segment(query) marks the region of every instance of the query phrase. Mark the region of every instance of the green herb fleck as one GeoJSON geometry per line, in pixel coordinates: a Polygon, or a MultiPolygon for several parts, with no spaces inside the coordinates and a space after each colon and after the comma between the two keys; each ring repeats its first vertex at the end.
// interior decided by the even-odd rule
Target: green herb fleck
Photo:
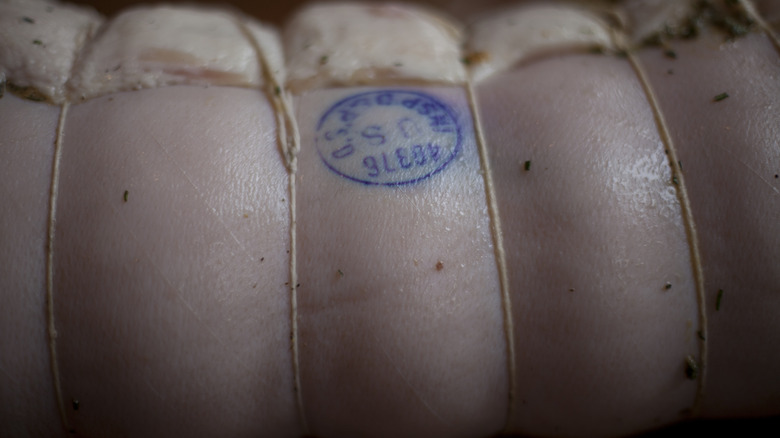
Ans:
{"type": "Polygon", "coordinates": [[[125,190],[123,194],[123,202],[128,202],[129,192],[128,190],[125,190]]]}
{"type": "Polygon", "coordinates": [[[698,338],[703,341],[707,339],[706,338],[702,330],[698,330],[697,333],[698,338]]]}
{"type": "Polygon", "coordinates": [[[675,185],[679,185],[679,178],[677,176],[673,176],[672,179],[672,183],[675,185]]]}
{"type": "Polygon", "coordinates": [[[403,63],[399,62],[395,62],[393,65],[396,67],[402,67],[403,65],[403,63]]]}
{"type": "Polygon", "coordinates": [[[721,306],[724,293],[725,292],[721,289],[719,289],[717,293],[715,306],[715,310],[718,311],[719,311],[721,306]]]}
{"type": "Polygon", "coordinates": [[[324,55],[320,57],[320,65],[325,65],[328,61],[328,56],[324,55]]]}
{"type": "Polygon", "coordinates": [[[6,82],[6,86],[9,91],[16,94],[25,99],[36,102],[41,102],[46,100],[45,96],[32,87],[24,86],[18,86],[13,84],[9,82],[6,82]]]}
{"type": "Polygon", "coordinates": [[[25,16],[21,17],[21,19],[22,21],[30,24],[34,24],[35,22],[35,20],[29,17],[25,16]]]}
{"type": "Polygon", "coordinates": [[[471,62],[470,58],[466,57],[462,57],[464,58],[461,58],[461,62],[465,65],[467,65],[467,66],[471,64],[471,62]]]}
{"type": "Polygon", "coordinates": [[[531,162],[532,161],[528,160],[524,162],[524,167],[525,171],[529,171],[531,167],[531,162]]]}
{"type": "Polygon", "coordinates": [[[668,282],[664,285],[664,289],[668,290],[672,288],[672,284],[668,282]]]}
{"type": "Polygon", "coordinates": [[[33,44],[36,45],[41,45],[43,44],[41,40],[35,39],[34,41],[33,39],[33,44]]]}
{"type": "Polygon", "coordinates": [[[715,96],[713,99],[714,102],[719,102],[729,97],[728,93],[724,92],[715,96]]]}
{"type": "Polygon", "coordinates": [[[665,50],[664,51],[664,56],[671,59],[676,59],[677,57],[677,55],[675,51],[671,49],[667,49],[665,50]]]}
{"type": "Polygon", "coordinates": [[[597,45],[595,46],[594,46],[589,49],[589,53],[594,54],[604,54],[604,50],[602,46],[598,45],[597,45]]]}
{"type": "Polygon", "coordinates": [[[681,171],[683,167],[681,161],[681,160],[678,160],[677,162],[678,166],[680,169],[681,171]]]}
{"type": "Polygon", "coordinates": [[[337,269],[337,273],[340,278],[343,278],[344,277],[344,273],[341,269],[337,269]]]}
{"type": "Polygon", "coordinates": [[[698,377],[699,371],[699,367],[695,359],[691,354],[685,358],[685,376],[690,380],[694,380],[698,377]]]}
{"type": "Polygon", "coordinates": [[[275,86],[274,89],[274,93],[277,97],[278,96],[281,94],[281,90],[279,86],[275,86]]]}

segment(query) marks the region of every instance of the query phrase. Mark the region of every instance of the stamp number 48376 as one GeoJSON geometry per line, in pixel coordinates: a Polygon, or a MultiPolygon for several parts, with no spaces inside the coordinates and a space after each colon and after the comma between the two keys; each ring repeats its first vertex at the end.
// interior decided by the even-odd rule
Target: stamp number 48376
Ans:
{"type": "Polygon", "coordinates": [[[453,111],[444,103],[425,93],[407,90],[379,90],[359,93],[347,97],[335,103],[322,116],[318,122],[315,143],[320,158],[330,170],[343,177],[363,184],[394,186],[410,184],[429,178],[445,169],[460,154],[462,139],[461,128],[453,111]]]}

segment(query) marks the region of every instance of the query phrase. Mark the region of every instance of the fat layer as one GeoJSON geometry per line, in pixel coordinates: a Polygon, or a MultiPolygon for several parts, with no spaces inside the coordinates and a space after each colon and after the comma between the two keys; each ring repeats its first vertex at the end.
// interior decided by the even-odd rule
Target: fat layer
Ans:
{"type": "Polygon", "coordinates": [[[99,14],[89,8],[38,0],[2,0],[0,6],[0,80],[4,75],[11,89],[33,100],[50,100],[58,104],[65,100],[65,84],[69,77],[78,51],[104,20],[99,14]]]}

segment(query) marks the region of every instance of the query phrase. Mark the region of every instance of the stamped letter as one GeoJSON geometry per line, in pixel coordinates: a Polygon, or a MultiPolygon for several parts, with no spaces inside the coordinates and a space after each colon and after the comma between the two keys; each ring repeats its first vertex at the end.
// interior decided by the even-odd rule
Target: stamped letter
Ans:
{"type": "Polygon", "coordinates": [[[438,99],[421,91],[387,89],[357,93],[334,103],[322,116],[318,122],[315,139],[316,147],[323,164],[336,174],[353,181],[368,185],[396,186],[416,183],[431,177],[442,171],[460,154],[462,146],[462,133],[456,114],[449,106],[438,99]]]}

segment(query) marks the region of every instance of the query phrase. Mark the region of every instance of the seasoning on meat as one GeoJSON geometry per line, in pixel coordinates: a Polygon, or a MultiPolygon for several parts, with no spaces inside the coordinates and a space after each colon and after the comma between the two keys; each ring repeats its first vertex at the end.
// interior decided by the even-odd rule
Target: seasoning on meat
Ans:
{"type": "Polygon", "coordinates": [[[714,102],[719,102],[729,97],[728,93],[724,92],[715,96],[713,99],[714,102]]]}
{"type": "Polygon", "coordinates": [[[685,376],[690,380],[694,380],[698,377],[699,371],[699,367],[695,359],[691,354],[685,358],[685,376]]]}

